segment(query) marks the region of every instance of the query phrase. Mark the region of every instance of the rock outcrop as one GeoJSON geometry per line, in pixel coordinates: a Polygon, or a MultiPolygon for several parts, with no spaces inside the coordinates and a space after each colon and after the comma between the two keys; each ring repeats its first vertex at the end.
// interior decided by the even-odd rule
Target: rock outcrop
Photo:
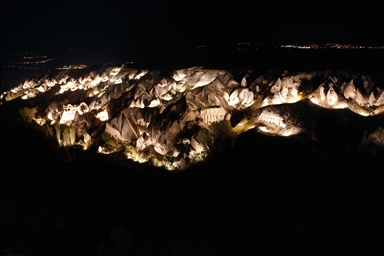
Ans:
{"type": "MultiPolygon", "coordinates": [[[[375,84],[369,75],[329,71],[290,73],[286,71],[276,76],[276,72],[266,72],[247,70],[236,71],[207,69],[200,67],[193,67],[174,71],[170,74],[164,74],[158,70],[140,70],[122,67],[104,67],[100,70],[76,71],[50,71],[38,78],[28,80],[1,95],[1,103],[5,104],[10,101],[19,98],[27,101],[51,92],[44,100],[44,104],[35,104],[38,110],[32,118],[40,125],[73,127],[76,135],[76,142],[87,148],[103,134],[115,143],[107,142],[99,148],[99,152],[104,153],[122,152],[128,158],[142,162],[151,161],[158,166],[163,166],[168,169],[183,169],[191,163],[203,160],[219,133],[228,133],[227,136],[237,135],[250,129],[256,129],[261,132],[279,136],[287,136],[298,135],[306,130],[299,113],[292,113],[283,106],[300,102],[305,102],[329,109],[348,109],[358,115],[369,117],[384,114],[384,93],[383,84],[375,84]],[[241,118],[235,124],[231,118],[234,113],[243,113],[241,118]]],[[[56,133],[60,133],[60,129],[56,127],[56,133]]],[[[376,135],[371,138],[376,139],[376,135]]]]}

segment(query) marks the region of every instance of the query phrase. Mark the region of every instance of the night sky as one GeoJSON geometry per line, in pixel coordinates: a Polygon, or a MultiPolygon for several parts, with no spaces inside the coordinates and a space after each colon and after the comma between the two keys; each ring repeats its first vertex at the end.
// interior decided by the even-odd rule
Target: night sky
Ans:
{"type": "Polygon", "coordinates": [[[382,13],[384,9],[384,3],[380,1],[340,1],[330,2],[316,1],[304,2],[300,1],[236,2],[164,1],[157,2],[145,1],[64,1],[1,1],[1,57],[11,54],[22,54],[26,52],[30,54],[48,55],[60,59],[83,63],[125,61],[153,54],[160,54],[164,51],[205,44],[224,44],[248,40],[269,42],[283,44],[340,42],[341,43],[368,44],[384,44],[383,30],[384,24],[382,13]]]}

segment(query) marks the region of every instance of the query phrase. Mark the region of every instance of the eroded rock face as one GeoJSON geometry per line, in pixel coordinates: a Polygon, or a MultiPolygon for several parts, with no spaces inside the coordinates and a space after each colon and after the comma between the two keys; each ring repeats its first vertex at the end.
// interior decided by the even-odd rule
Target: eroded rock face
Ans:
{"type": "MultiPolygon", "coordinates": [[[[107,143],[98,150],[102,153],[111,153],[122,149],[127,157],[140,162],[152,161],[156,166],[163,166],[168,169],[181,169],[197,161],[201,161],[209,152],[213,142],[220,136],[234,136],[251,129],[256,129],[261,132],[279,136],[290,136],[297,135],[305,131],[305,122],[300,118],[300,114],[283,106],[297,103],[302,101],[330,109],[348,109],[356,114],[369,117],[384,114],[384,84],[375,84],[370,76],[345,72],[314,72],[290,73],[285,71],[279,76],[248,70],[238,71],[205,69],[201,67],[193,67],[174,71],[165,77],[160,71],[139,70],[121,67],[105,67],[100,70],[82,71],[62,71],[50,72],[38,79],[30,79],[0,96],[2,104],[17,98],[28,100],[52,91],[51,96],[44,98],[44,108],[36,112],[34,120],[41,125],[55,126],[56,134],[62,131],[58,125],[71,127],[75,132],[77,141],[89,146],[104,133],[116,142],[107,143]],[[235,124],[231,118],[234,112],[246,113],[235,124]]],[[[371,135],[378,142],[377,135],[371,135]]]]}

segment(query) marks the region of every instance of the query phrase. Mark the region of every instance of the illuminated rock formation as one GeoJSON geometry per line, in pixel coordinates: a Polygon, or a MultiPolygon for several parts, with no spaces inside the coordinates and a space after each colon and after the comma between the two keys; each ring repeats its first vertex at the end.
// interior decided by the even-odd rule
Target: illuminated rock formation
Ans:
{"type": "MultiPolygon", "coordinates": [[[[172,170],[185,168],[190,164],[204,159],[220,133],[226,136],[236,136],[250,129],[277,136],[293,136],[305,132],[305,124],[300,118],[300,113],[294,113],[289,108],[283,107],[303,102],[330,109],[348,109],[356,114],[369,117],[384,113],[384,84],[374,84],[368,75],[331,72],[294,73],[282,72],[280,76],[248,70],[237,71],[206,69],[199,67],[194,67],[177,70],[167,75],[157,70],[139,70],[122,67],[104,67],[99,70],[72,70],[50,71],[38,78],[27,80],[9,91],[1,95],[1,104],[18,98],[28,100],[41,95],[51,95],[44,98],[44,104],[37,106],[38,110],[33,118],[39,125],[54,125],[60,143],[60,130],[58,125],[71,127],[71,140],[67,140],[66,145],[81,143],[86,144],[85,148],[100,138],[101,133],[107,134],[109,139],[114,141],[100,146],[99,153],[110,153],[123,150],[126,157],[141,162],[151,161],[156,165],[172,170]],[[231,125],[234,112],[243,114],[242,119],[231,125]],[[76,142],[73,141],[73,131],[76,135],[76,142]]],[[[382,136],[374,134],[371,140],[380,141],[382,136]]]]}

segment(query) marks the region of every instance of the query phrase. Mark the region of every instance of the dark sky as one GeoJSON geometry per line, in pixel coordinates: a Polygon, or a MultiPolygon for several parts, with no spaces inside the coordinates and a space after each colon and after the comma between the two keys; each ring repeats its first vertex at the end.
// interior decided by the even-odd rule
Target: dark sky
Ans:
{"type": "Polygon", "coordinates": [[[374,44],[384,44],[383,31],[384,23],[383,19],[384,3],[380,1],[282,1],[267,1],[263,2],[243,1],[232,2],[166,1],[154,2],[146,1],[35,1],[1,1],[1,54],[20,54],[27,51],[31,54],[58,56],[65,58],[74,58],[79,62],[119,61],[159,52],[165,49],[183,48],[189,45],[238,42],[245,39],[268,41],[283,43],[315,43],[336,42],[374,44]]]}

